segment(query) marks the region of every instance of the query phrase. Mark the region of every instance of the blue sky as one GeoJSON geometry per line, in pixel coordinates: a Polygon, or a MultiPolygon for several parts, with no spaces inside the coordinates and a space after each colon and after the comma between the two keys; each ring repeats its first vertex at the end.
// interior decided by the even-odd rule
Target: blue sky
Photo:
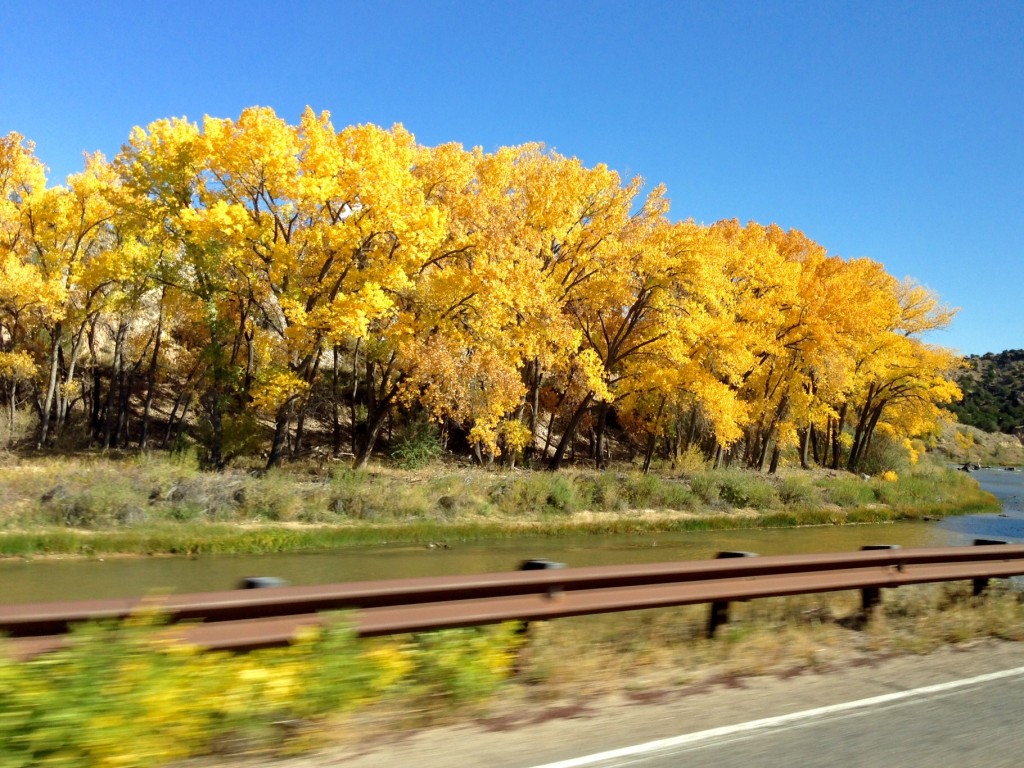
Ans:
{"type": "Polygon", "coordinates": [[[55,184],[81,168],[84,150],[115,154],[133,127],[164,117],[236,117],[245,106],[266,105],[294,123],[306,105],[331,112],[336,128],[352,123],[403,124],[425,145],[454,141],[489,149],[538,140],[566,155],[668,186],[673,218],[754,220],[801,230],[837,255],[875,258],[897,277],[912,276],[961,310],[952,327],[930,339],[968,354],[1024,347],[1024,237],[1024,1],[980,2],[685,2],[513,2],[263,2],[87,2],[5,0],[0,6],[0,134],[15,130],[33,141],[55,184]]]}

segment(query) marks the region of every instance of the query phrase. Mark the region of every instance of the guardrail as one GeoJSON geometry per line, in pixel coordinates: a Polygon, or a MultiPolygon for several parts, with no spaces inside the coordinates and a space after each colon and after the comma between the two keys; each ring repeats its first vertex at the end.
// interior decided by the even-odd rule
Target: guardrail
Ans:
{"type": "Polygon", "coordinates": [[[7,634],[17,656],[28,656],[59,647],[68,628],[79,622],[123,618],[143,610],[159,610],[171,623],[190,622],[182,634],[185,641],[207,648],[244,650],[288,644],[301,628],[326,622],[325,611],[351,610],[357,634],[372,636],[498,623],[509,620],[534,621],[590,614],[706,603],[713,604],[709,633],[727,619],[729,601],[856,589],[862,590],[864,610],[869,610],[879,599],[881,589],[919,583],[971,580],[978,594],[991,578],[1024,575],[1024,545],[979,541],[987,546],[904,549],[887,547],[832,554],[738,557],[641,565],[538,569],[476,575],[387,580],[173,595],[157,598],[135,598],[0,605],[0,633],[7,634]]]}

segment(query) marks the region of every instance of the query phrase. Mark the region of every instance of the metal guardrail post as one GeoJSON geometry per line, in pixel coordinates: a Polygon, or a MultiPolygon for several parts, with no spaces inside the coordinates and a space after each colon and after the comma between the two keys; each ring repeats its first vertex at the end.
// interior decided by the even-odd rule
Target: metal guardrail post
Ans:
{"type": "MultiPolygon", "coordinates": [[[[728,623],[729,621],[729,601],[713,601],[710,607],[707,629],[707,636],[710,640],[715,636],[718,627],[728,623]]],[[[758,553],[743,551],[721,551],[716,554],[716,559],[722,559],[744,557],[756,557],[758,553]]]]}
{"type": "MultiPolygon", "coordinates": [[[[975,597],[980,596],[988,587],[991,580],[987,577],[980,577],[972,580],[972,593],[975,597]]],[[[996,545],[1006,544],[1007,541],[977,538],[973,540],[973,545],[977,546],[996,545]]]]}
{"type": "MultiPolygon", "coordinates": [[[[866,619],[881,602],[881,588],[877,587],[867,587],[861,589],[862,605],[862,613],[866,619]]],[[[875,544],[861,546],[861,551],[876,550],[896,550],[901,548],[900,545],[882,544],[875,544]]]]}
{"type": "MultiPolygon", "coordinates": [[[[558,562],[544,559],[529,559],[521,562],[518,570],[523,571],[557,569],[561,569],[567,567],[565,563],[558,562]]],[[[550,585],[548,589],[547,595],[549,599],[553,599],[564,593],[564,588],[560,585],[550,585]]],[[[522,621],[516,632],[521,635],[529,634],[530,621],[522,621]]]]}
{"type": "Polygon", "coordinates": [[[264,576],[262,577],[244,577],[237,588],[241,589],[250,589],[273,588],[288,586],[288,582],[281,578],[264,576]]]}

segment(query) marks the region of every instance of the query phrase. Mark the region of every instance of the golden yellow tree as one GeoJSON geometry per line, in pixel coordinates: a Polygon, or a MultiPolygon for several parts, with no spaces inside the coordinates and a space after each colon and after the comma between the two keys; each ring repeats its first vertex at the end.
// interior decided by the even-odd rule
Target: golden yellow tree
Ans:
{"type": "Polygon", "coordinates": [[[8,437],[12,437],[19,398],[19,384],[32,382],[38,371],[37,364],[26,344],[27,339],[35,330],[29,314],[38,307],[47,312],[56,305],[55,297],[49,295],[48,287],[37,266],[28,260],[26,234],[28,229],[25,208],[29,199],[45,190],[45,177],[43,165],[34,155],[32,144],[15,132],[0,138],[0,380],[3,384],[8,413],[8,437]]]}

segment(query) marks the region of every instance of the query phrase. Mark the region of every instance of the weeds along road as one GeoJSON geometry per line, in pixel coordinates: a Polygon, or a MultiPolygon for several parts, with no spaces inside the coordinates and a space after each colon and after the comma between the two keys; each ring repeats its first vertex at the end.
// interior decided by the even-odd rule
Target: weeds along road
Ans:
{"type": "Polygon", "coordinates": [[[380,735],[304,758],[244,766],[273,765],[277,768],[381,768],[407,764],[423,768],[583,768],[701,766],[758,768],[772,766],[922,766],[994,767],[1020,765],[1024,747],[1024,705],[1024,643],[985,641],[966,648],[950,648],[927,655],[868,660],[791,677],[758,677],[711,685],[695,685],[643,694],[538,704],[462,725],[380,735]],[[681,742],[666,750],[642,748],[600,760],[600,754],[667,739],[681,742]],[[756,728],[746,724],[775,719],[756,728]],[[962,682],[987,675],[994,679],[962,682]]]}

